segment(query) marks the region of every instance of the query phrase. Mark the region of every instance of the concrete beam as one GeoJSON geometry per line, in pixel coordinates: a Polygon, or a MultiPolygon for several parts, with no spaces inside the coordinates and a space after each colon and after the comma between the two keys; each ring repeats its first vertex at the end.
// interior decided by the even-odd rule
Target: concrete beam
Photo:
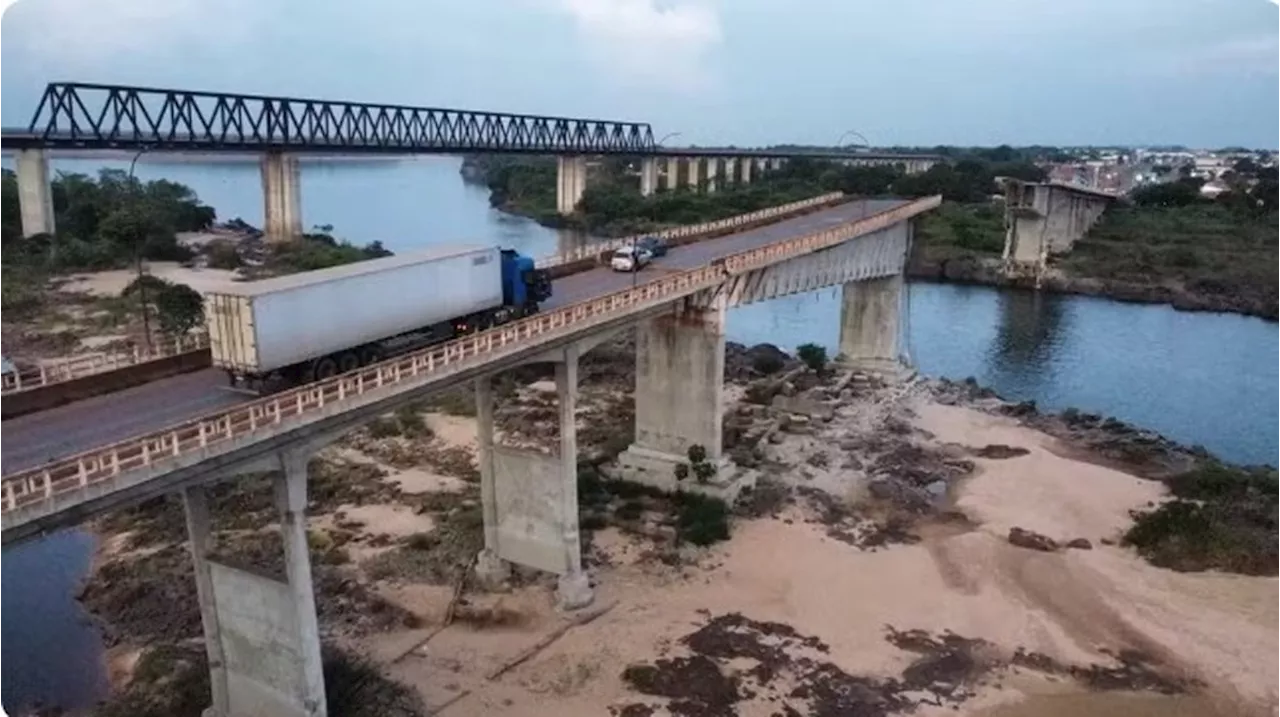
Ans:
{"type": "Polygon", "coordinates": [[[722,299],[708,308],[696,308],[684,302],[670,313],[639,324],[636,330],[636,441],[618,457],[622,477],[667,491],[696,490],[732,500],[742,486],[722,450],[722,422],[725,351],[725,305],[722,299]],[[699,484],[692,476],[678,482],[675,466],[687,462],[691,446],[700,446],[705,450],[706,460],[717,467],[717,475],[706,484],[699,484]]]}
{"type": "Polygon", "coordinates": [[[262,156],[261,165],[262,186],[264,195],[264,232],[269,242],[286,242],[299,239],[303,232],[300,192],[300,167],[296,157],[273,150],[262,156]]]}
{"type": "Polygon", "coordinates": [[[847,283],[843,285],[839,353],[842,360],[857,368],[876,372],[895,373],[900,368],[898,342],[903,275],[898,274],[887,277],[847,283]]]}
{"type": "Polygon", "coordinates": [[[29,149],[16,151],[16,177],[18,188],[22,233],[25,238],[41,234],[53,234],[55,230],[54,212],[47,154],[43,149],[29,149]]]}
{"type": "Polygon", "coordinates": [[[675,191],[679,185],[678,184],[680,162],[678,157],[667,157],[666,163],[665,188],[669,191],[675,191]]]}
{"type": "Polygon", "coordinates": [[[656,192],[658,184],[658,169],[656,157],[646,157],[641,159],[640,176],[640,183],[641,195],[645,197],[650,196],[656,192]]]}

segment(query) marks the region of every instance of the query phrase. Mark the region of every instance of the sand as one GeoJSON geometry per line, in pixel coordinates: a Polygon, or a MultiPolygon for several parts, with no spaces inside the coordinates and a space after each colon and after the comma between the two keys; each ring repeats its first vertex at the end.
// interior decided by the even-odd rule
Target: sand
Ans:
{"type": "MultiPolygon", "coordinates": [[[[201,269],[184,267],[176,262],[148,262],[146,266],[147,272],[158,278],[177,283],[187,284],[197,291],[203,293],[219,290],[236,278],[235,271],[205,268],[201,269]]],[[[64,291],[82,292],[97,296],[118,296],[138,276],[135,269],[122,269],[90,273],[72,274],[60,288],[64,291]]]]}
{"type": "MultiPolygon", "coordinates": [[[[955,507],[971,519],[973,527],[923,532],[923,542],[866,552],[826,536],[823,526],[798,520],[795,507],[776,518],[740,519],[729,542],[697,553],[696,564],[675,567],[642,559],[646,545],[613,529],[597,533],[595,545],[607,565],[596,570],[596,604],[617,603],[607,615],[574,630],[496,682],[483,676],[550,632],[566,618],[555,612],[548,579],[503,595],[474,595],[475,604],[500,606],[510,624],[479,629],[463,622],[442,631],[424,648],[386,669],[395,677],[415,687],[432,707],[470,691],[448,708],[448,715],[601,715],[610,708],[647,699],[630,690],[619,677],[627,665],[683,653],[677,641],[713,615],[737,611],[753,619],[781,622],[830,643],[829,659],[850,674],[895,677],[916,657],[884,641],[885,627],[946,631],[987,640],[1006,654],[1023,647],[1071,664],[1108,663],[1104,650],[1135,649],[1151,655],[1179,675],[1206,683],[1197,695],[1174,697],[1127,693],[1091,694],[1076,686],[1029,675],[1010,676],[1001,687],[987,686],[958,709],[926,707],[916,714],[970,714],[1003,717],[1064,714],[1270,714],[1276,699],[1277,579],[1215,574],[1180,574],[1150,566],[1128,550],[1098,542],[1118,535],[1128,523],[1128,511],[1162,499],[1161,485],[1072,458],[1048,436],[978,411],[914,400],[918,426],[934,434],[938,442],[974,446],[998,443],[1026,448],[1028,455],[1002,460],[975,459],[977,471],[952,490],[955,507]],[[1004,536],[1015,525],[1061,540],[1086,537],[1094,549],[1042,553],[1011,546],[1004,536]]],[[[400,586],[401,599],[429,620],[442,613],[447,589],[400,586]]],[[[414,631],[379,636],[364,645],[377,658],[399,653],[426,633],[414,631]]],[[[740,714],[771,714],[778,705],[758,700],[740,703],[740,714]]],[[[833,487],[850,491],[858,477],[827,476],[833,487]]]]}

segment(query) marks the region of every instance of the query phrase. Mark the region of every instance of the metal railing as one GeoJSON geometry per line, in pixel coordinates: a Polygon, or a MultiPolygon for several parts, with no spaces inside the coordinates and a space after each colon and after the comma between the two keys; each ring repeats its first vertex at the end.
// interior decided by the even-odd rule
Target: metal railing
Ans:
{"type": "Polygon", "coordinates": [[[6,395],[128,367],[142,363],[171,357],[188,352],[208,348],[208,336],[204,334],[194,334],[189,336],[163,339],[150,349],[135,346],[131,351],[99,352],[71,356],[41,362],[38,366],[19,369],[3,375],[0,385],[0,395],[6,395]]]}
{"type": "Polygon", "coordinates": [[[735,228],[839,200],[845,196],[841,191],[814,197],[701,224],[681,226],[654,232],[629,236],[602,242],[594,242],[570,251],[539,258],[536,263],[539,268],[548,268],[598,256],[603,253],[630,246],[642,238],[652,236],[664,239],[674,239],[735,228]]]}
{"type": "MultiPolygon", "coordinates": [[[[358,406],[394,395],[396,386],[403,391],[440,383],[461,372],[524,352],[556,339],[588,331],[597,326],[713,288],[730,277],[840,243],[854,237],[883,229],[939,205],[941,198],[934,195],[853,222],[727,256],[695,269],[669,274],[643,284],[538,315],[420,351],[147,434],[60,459],[1,478],[0,515],[106,482],[125,473],[183,459],[204,460],[244,445],[243,439],[261,431],[264,437],[298,429],[358,406]]],[[[111,489],[104,487],[91,492],[95,495],[111,489]]]]}

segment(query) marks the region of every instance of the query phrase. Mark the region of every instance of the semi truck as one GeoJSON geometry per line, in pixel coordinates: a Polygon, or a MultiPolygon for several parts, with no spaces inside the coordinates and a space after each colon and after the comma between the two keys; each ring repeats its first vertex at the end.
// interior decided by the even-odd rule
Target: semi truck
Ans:
{"type": "Polygon", "coordinates": [[[330,268],[256,281],[230,284],[206,294],[205,311],[213,365],[227,371],[231,387],[260,394],[331,377],[386,358],[532,315],[552,294],[552,283],[546,271],[535,268],[533,259],[510,249],[479,245],[449,245],[330,268]]]}

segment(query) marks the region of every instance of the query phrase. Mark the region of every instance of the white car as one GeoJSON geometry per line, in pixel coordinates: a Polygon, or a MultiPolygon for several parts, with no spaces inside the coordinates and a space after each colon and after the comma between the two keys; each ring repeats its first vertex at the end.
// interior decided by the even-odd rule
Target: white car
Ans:
{"type": "Polygon", "coordinates": [[[610,263],[612,270],[622,272],[632,272],[639,271],[653,259],[650,251],[632,246],[617,249],[612,256],[610,263]]]}

